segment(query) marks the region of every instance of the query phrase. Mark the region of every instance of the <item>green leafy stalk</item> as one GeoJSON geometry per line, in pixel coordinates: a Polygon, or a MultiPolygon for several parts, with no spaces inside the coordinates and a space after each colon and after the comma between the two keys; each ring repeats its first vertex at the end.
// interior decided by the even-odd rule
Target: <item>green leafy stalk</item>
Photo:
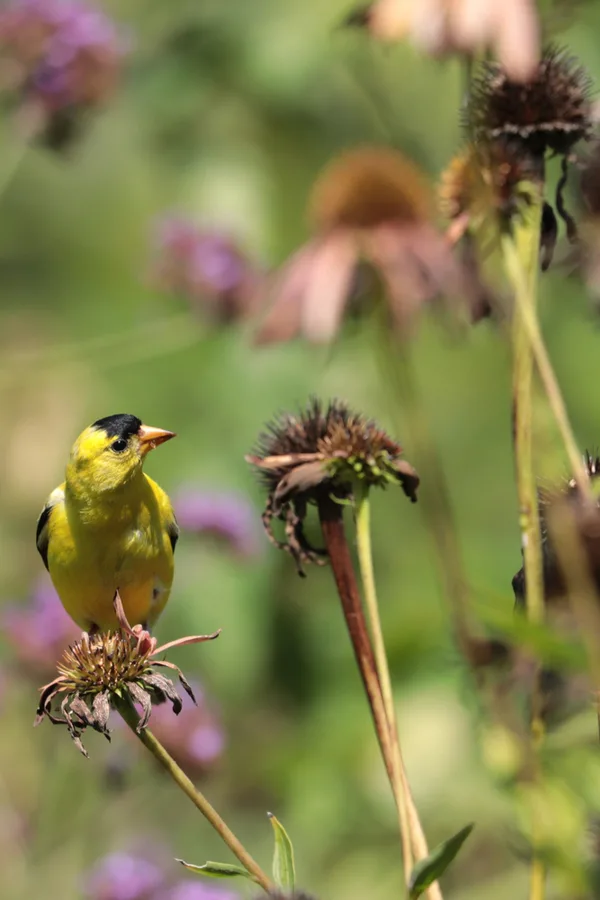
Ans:
{"type": "MultiPolygon", "coordinates": [[[[373,566],[371,540],[369,488],[358,480],[355,489],[357,549],[366,608],[370,627],[376,664],[381,688],[392,748],[394,790],[398,804],[403,808],[402,816],[404,828],[408,830],[411,846],[417,861],[425,859],[429,854],[425,836],[410,788],[401,750],[390,674],[379,610],[373,566]]],[[[441,892],[437,884],[432,884],[428,892],[432,899],[441,898],[441,892]]],[[[405,868],[407,883],[410,877],[410,868],[405,868]]]]}
{"type": "Polygon", "coordinates": [[[539,623],[544,620],[543,565],[537,490],[533,458],[533,389],[534,357],[527,324],[528,318],[535,316],[539,259],[539,239],[541,220],[541,197],[536,197],[515,224],[513,233],[503,235],[502,244],[506,271],[515,293],[515,305],[512,340],[513,350],[513,436],[518,500],[526,585],[526,603],[528,619],[539,623]]]}
{"type": "MultiPolygon", "coordinates": [[[[119,704],[118,711],[130,729],[155,758],[208,821],[237,858],[250,877],[255,881],[268,893],[274,890],[274,885],[209,802],[167,752],[163,746],[147,728],[138,730],[140,718],[132,704],[127,700],[119,704]]],[[[228,874],[243,874],[236,870],[228,874]]]]}
{"type": "MultiPolygon", "coordinates": [[[[513,233],[503,235],[502,246],[506,271],[514,291],[515,303],[512,339],[513,351],[513,435],[517,488],[526,588],[526,609],[528,619],[535,624],[544,620],[543,557],[537,490],[533,454],[533,396],[534,350],[531,339],[531,323],[536,322],[537,290],[539,263],[539,248],[542,206],[541,188],[532,184],[530,191],[530,201],[513,224],[513,233]]],[[[529,900],[544,900],[545,868],[536,847],[537,824],[534,818],[532,839],[534,853],[532,862],[529,900]]],[[[540,710],[539,684],[535,686],[532,701],[531,739],[533,752],[536,759],[543,737],[544,728],[540,710]]],[[[535,764],[534,778],[540,779],[539,766],[535,764]]]]}

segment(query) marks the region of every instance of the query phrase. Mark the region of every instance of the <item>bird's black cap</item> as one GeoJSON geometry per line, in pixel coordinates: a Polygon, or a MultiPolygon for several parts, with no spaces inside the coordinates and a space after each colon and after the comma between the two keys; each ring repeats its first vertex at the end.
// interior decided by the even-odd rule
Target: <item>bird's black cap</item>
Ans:
{"type": "Polygon", "coordinates": [[[142,423],[138,417],[128,414],[117,414],[98,419],[91,427],[100,430],[104,430],[109,437],[113,437],[122,438],[126,440],[138,431],[142,423]]]}

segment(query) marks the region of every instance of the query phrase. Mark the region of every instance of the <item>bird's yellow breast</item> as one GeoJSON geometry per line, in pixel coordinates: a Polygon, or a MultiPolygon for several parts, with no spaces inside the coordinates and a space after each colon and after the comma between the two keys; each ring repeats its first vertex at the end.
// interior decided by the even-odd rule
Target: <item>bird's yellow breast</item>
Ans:
{"type": "Polygon", "coordinates": [[[114,591],[119,590],[127,617],[131,624],[152,624],[159,615],[168,599],[173,577],[173,552],[167,526],[173,519],[169,500],[159,486],[141,472],[140,477],[120,491],[114,491],[106,501],[88,504],[71,496],[66,485],[64,501],[53,507],[49,521],[48,566],[52,580],[67,612],[86,631],[94,625],[104,630],[117,626],[113,605],[114,591]]]}

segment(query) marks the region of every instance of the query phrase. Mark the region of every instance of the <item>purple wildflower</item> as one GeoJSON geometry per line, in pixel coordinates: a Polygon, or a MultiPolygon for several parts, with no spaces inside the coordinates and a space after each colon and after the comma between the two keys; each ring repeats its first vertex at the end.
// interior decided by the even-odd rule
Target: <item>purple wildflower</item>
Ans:
{"type": "Polygon", "coordinates": [[[232,238],[223,232],[208,228],[202,228],[182,217],[170,216],[160,221],[156,229],[155,245],[159,258],[153,268],[153,279],[159,287],[180,294],[190,301],[206,309],[212,318],[220,322],[226,322],[252,314],[256,310],[258,274],[232,238]]]}
{"type": "Polygon", "coordinates": [[[192,681],[191,686],[198,704],[196,707],[188,696],[183,697],[183,707],[179,715],[174,716],[170,707],[166,704],[154,707],[151,719],[151,727],[156,736],[180,765],[184,767],[189,774],[199,774],[215,763],[222,753],[225,745],[225,738],[223,730],[215,712],[210,709],[200,685],[192,681]]]}
{"type": "Polygon", "coordinates": [[[45,675],[55,669],[56,661],[68,645],[78,639],[81,633],[65,611],[55,590],[47,576],[44,576],[37,581],[29,603],[7,605],[0,612],[0,629],[12,646],[18,660],[35,675],[45,675]]]}
{"type": "Polygon", "coordinates": [[[151,900],[165,884],[165,875],[163,870],[155,863],[144,857],[123,852],[117,852],[104,857],[96,866],[86,880],[84,886],[84,896],[93,900],[151,900]]]}
{"type": "Polygon", "coordinates": [[[125,47],[113,22],[99,9],[81,0],[13,0],[0,11],[0,55],[3,79],[0,88],[15,92],[24,104],[36,108],[42,116],[44,126],[48,132],[67,114],[71,117],[84,110],[102,106],[110,99],[116,87],[125,47]]]}
{"type": "Polygon", "coordinates": [[[239,895],[230,890],[225,889],[217,885],[198,880],[185,880],[177,883],[166,893],[164,900],[239,900],[239,895]]]}
{"type": "Polygon", "coordinates": [[[241,493],[204,490],[190,486],[179,491],[174,500],[174,508],[181,530],[201,535],[212,535],[226,542],[229,548],[242,557],[252,557],[260,551],[256,511],[250,501],[241,493]]]}

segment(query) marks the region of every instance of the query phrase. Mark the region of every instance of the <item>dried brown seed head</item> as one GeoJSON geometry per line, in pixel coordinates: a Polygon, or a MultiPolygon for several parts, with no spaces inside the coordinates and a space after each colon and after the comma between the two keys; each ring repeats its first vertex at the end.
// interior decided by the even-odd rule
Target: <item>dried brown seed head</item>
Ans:
{"type": "Polygon", "coordinates": [[[82,753],[87,756],[80,737],[88,726],[110,739],[108,722],[112,702],[130,702],[140,705],[143,711],[137,730],[145,728],[149,720],[153,704],[170,701],[175,715],[181,710],[182,702],[172,682],[158,670],[166,668],[176,672],[184,689],[195,702],[192,690],[178,667],[157,656],[172,647],[214,639],[219,634],[185,637],[157,648],[157,640],[138,624],[132,629],[126,619],[118,592],[115,597],[115,611],[120,624],[120,631],[81,636],[81,640],[69,647],[57,667],[59,674],[55,680],[42,688],[36,719],[38,725],[45,717],[55,724],[65,724],[72,738],[82,753]],[[53,712],[53,706],[60,696],[59,716],[53,712]]]}
{"type": "Polygon", "coordinates": [[[309,504],[319,504],[323,499],[332,497],[341,502],[349,500],[357,483],[383,487],[391,483],[400,484],[408,497],[414,502],[419,481],[417,473],[401,456],[402,448],[372,421],[359,414],[353,413],[345,403],[335,400],[325,406],[314,397],[300,414],[284,414],[271,423],[260,437],[254,452],[245,459],[257,469],[268,492],[267,506],[263,515],[263,523],[268,536],[277,547],[289,551],[297,562],[300,574],[302,562],[322,562],[325,555],[323,551],[310,546],[305,537],[303,526],[309,504]],[[272,532],[273,517],[285,522],[286,542],[277,541],[272,532]]]}
{"type": "Polygon", "coordinates": [[[592,128],[592,114],[590,98],[591,80],[584,67],[563,49],[551,46],[544,53],[534,76],[524,84],[512,81],[498,64],[485,63],[474,81],[467,112],[467,125],[472,136],[478,141],[513,140],[527,152],[535,156],[542,156],[548,151],[567,156],[578,141],[589,138],[592,128]]]}
{"type": "Polygon", "coordinates": [[[429,187],[423,175],[417,167],[398,152],[387,148],[365,147],[349,151],[336,158],[324,170],[314,186],[309,205],[310,218],[317,228],[324,231],[339,227],[362,229],[388,223],[412,224],[427,221],[430,217],[432,205],[429,187]]]}
{"type": "Polygon", "coordinates": [[[501,225],[509,221],[523,202],[527,202],[528,196],[523,187],[525,183],[540,183],[543,177],[538,160],[526,153],[513,142],[497,141],[492,143],[484,142],[479,144],[471,143],[456,156],[442,174],[438,191],[440,210],[450,220],[466,214],[475,225],[494,215],[501,225]]]}

